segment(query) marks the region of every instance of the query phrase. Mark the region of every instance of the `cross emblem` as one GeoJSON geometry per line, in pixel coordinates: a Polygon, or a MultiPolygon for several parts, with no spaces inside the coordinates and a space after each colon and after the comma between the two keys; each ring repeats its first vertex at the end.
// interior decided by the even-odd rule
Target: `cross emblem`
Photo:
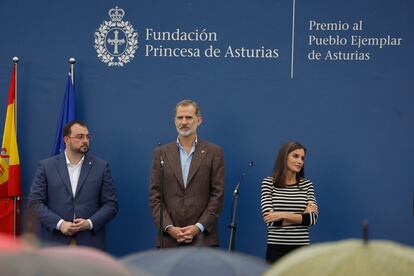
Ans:
{"type": "Polygon", "coordinates": [[[118,50],[118,46],[119,46],[125,43],[125,39],[119,39],[118,36],[119,32],[120,31],[116,30],[114,32],[114,39],[108,39],[107,41],[109,44],[114,46],[114,50],[113,54],[119,54],[118,50]]]}

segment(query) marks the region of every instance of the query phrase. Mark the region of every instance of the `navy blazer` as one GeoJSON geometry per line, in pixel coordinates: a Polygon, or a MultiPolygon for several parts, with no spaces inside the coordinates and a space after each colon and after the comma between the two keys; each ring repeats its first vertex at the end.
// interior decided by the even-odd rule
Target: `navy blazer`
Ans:
{"type": "Polygon", "coordinates": [[[73,237],[78,245],[90,246],[95,248],[104,249],[105,245],[105,226],[116,214],[118,210],[117,194],[112,179],[108,163],[105,161],[88,154],[85,157],[81,169],[75,197],[73,196],[65,155],[62,153],[39,162],[37,170],[33,180],[29,197],[29,205],[34,211],[41,223],[41,239],[47,241],[62,244],[68,244],[73,237]],[[74,218],[79,218],[90,219],[93,225],[93,229],[79,232],[72,237],[63,235],[56,227],[60,219],[67,221],[73,221],[74,218]]]}

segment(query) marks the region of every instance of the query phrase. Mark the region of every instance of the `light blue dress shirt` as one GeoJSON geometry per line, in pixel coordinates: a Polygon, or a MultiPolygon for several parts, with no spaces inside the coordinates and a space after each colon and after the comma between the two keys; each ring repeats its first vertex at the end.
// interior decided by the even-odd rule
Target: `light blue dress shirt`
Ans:
{"type": "Polygon", "coordinates": [[[180,153],[180,157],[182,173],[183,181],[185,189],[187,186],[188,176],[191,163],[194,151],[198,141],[198,137],[196,135],[196,138],[192,145],[192,147],[189,153],[187,154],[186,150],[184,148],[181,144],[178,137],[177,138],[177,145],[179,149],[180,153]]]}
{"type": "MultiPolygon", "coordinates": [[[[192,145],[192,147],[189,153],[187,154],[186,150],[184,148],[181,144],[179,140],[179,137],[177,137],[177,147],[179,148],[180,154],[180,158],[184,188],[188,187],[187,186],[188,176],[191,163],[194,151],[195,151],[195,146],[196,146],[198,142],[198,138],[196,135],[196,138],[192,145]]],[[[202,232],[204,232],[204,227],[201,223],[197,222],[196,225],[200,230],[202,232]]],[[[167,225],[166,230],[168,227],[167,225]]]]}

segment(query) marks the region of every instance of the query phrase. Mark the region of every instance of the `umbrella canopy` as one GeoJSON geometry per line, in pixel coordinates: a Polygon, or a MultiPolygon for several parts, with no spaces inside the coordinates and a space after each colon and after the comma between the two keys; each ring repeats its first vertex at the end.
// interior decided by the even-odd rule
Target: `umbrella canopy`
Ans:
{"type": "Polygon", "coordinates": [[[146,272],[151,275],[163,276],[176,275],[184,276],[186,275],[209,276],[213,275],[216,276],[249,275],[247,276],[261,275],[269,267],[264,261],[257,258],[235,253],[228,253],[217,249],[196,247],[188,247],[184,248],[153,250],[141,253],[132,254],[120,260],[135,276],[135,269],[146,272]]]}
{"type": "MultiPolygon", "coordinates": [[[[105,271],[105,275],[129,275],[129,273],[125,266],[122,265],[118,260],[103,252],[99,250],[93,248],[80,246],[71,247],[65,246],[60,246],[56,247],[52,247],[44,248],[39,250],[39,255],[56,258],[66,261],[85,264],[99,269],[105,271]]],[[[84,275],[89,275],[91,274],[84,273],[84,275]]]]}
{"type": "Polygon", "coordinates": [[[0,255],[7,254],[8,254],[12,252],[17,252],[23,249],[24,247],[24,245],[18,239],[14,239],[12,236],[3,234],[0,233],[0,255]]]}
{"type": "Polygon", "coordinates": [[[2,275],[28,276],[33,275],[40,275],[44,276],[51,275],[67,276],[94,275],[130,275],[127,269],[120,263],[108,255],[95,249],[79,247],[59,247],[47,249],[39,249],[31,247],[25,247],[18,250],[4,251],[0,255],[0,270],[2,275]]]}
{"type": "Polygon", "coordinates": [[[291,253],[284,257],[270,268],[264,275],[266,276],[277,275],[297,275],[318,276],[331,275],[340,276],[351,275],[356,276],[361,275],[365,276],[370,275],[381,276],[414,275],[414,248],[389,241],[371,240],[365,243],[361,240],[352,239],[336,242],[325,243],[304,247],[291,253]]]}

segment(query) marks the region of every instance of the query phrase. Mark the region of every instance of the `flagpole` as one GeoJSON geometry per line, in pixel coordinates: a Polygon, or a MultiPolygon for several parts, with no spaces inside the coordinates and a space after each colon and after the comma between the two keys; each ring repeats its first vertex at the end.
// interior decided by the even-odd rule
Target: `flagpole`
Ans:
{"type": "Polygon", "coordinates": [[[16,136],[17,134],[17,102],[18,96],[17,91],[17,87],[18,81],[17,83],[18,75],[18,66],[19,58],[15,56],[12,60],[15,67],[15,115],[15,120],[16,136]]]}
{"type": "Polygon", "coordinates": [[[75,80],[74,73],[74,65],[76,61],[75,58],[71,57],[70,59],[69,57],[70,71],[71,76],[73,87],[74,85],[74,78],[75,80]]]}
{"type": "MultiPolygon", "coordinates": [[[[18,96],[17,90],[18,78],[18,66],[19,58],[15,56],[14,58],[13,56],[13,62],[15,69],[15,93],[14,116],[14,120],[16,136],[17,138],[17,116],[18,100],[17,102],[18,96]]],[[[18,200],[20,200],[19,196],[14,196],[13,199],[13,236],[15,240],[17,236],[17,204],[18,200]]]]}

